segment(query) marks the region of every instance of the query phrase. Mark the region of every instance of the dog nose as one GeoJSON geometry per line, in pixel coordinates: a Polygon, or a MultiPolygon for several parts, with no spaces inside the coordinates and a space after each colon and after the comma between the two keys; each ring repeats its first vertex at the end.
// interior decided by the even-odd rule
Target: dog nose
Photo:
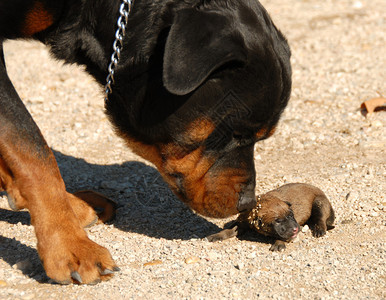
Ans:
{"type": "Polygon", "coordinates": [[[247,186],[241,194],[238,203],[237,208],[239,212],[243,212],[244,211],[253,209],[256,206],[257,202],[254,192],[254,185],[251,184],[247,186]]]}

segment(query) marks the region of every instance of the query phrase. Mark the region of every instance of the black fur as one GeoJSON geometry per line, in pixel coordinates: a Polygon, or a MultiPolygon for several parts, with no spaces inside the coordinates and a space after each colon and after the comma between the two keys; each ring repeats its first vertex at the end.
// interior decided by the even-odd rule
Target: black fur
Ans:
{"type": "Polygon", "coordinates": [[[279,218],[275,219],[272,225],[273,232],[275,237],[285,241],[289,241],[293,238],[294,232],[294,230],[299,230],[299,225],[295,219],[292,211],[289,207],[289,213],[283,218],[279,218]]]}

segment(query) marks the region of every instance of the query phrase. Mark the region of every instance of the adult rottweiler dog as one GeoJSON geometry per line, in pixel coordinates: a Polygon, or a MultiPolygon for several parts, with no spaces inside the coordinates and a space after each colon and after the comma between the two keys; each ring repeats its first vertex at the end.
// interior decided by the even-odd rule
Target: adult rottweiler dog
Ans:
{"type": "MultiPolygon", "coordinates": [[[[210,217],[224,217],[255,207],[255,173],[253,156],[254,144],[272,134],[290,95],[291,83],[290,50],[286,40],[272,22],[267,12],[257,0],[136,0],[128,21],[120,61],[116,69],[113,90],[105,104],[106,112],[119,135],[124,138],[131,149],[155,165],[176,195],[196,212],[210,217]]],[[[1,43],[8,39],[36,39],[47,45],[53,56],[66,62],[84,65],[88,73],[104,86],[111,55],[121,0],[0,0],[0,187],[7,192],[13,209],[28,208],[38,241],[37,248],[48,277],[60,283],[94,283],[110,277],[117,268],[108,251],[90,240],[82,227],[92,222],[95,215],[83,199],[89,202],[106,200],[100,194],[71,194],[67,192],[54,157],[44,138],[20,99],[7,75],[1,43]]]]}

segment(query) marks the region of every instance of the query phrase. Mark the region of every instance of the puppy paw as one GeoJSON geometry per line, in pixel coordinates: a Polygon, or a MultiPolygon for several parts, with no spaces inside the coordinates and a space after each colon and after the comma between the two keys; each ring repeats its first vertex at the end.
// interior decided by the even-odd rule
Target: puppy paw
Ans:
{"type": "Polygon", "coordinates": [[[237,236],[239,232],[239,228],[236,223],[231,226],[233,226],[232,228],[224,229],[221,231],[217,233],[210,235],[205,238],[205,240],[209,242],[213,242],[225,240],[230,238],[233,237],[237,236]]]}
{"type": "Polygon", "coordinates": [[[208,236],[202,239],[205,241],[210,242],[215,242],[224,240],[224,239],[220,233],[216,233],[218,234],[213,234],[208,236]]]}
{"type": "Polygon", "coordinates": [[[311,228],[312,232],[312,235],[317,238],[324,236],[326,233],[326,226],[320,225],[314,225],[312,229],[311,228]]]}
{"type": "Polygon", "coordinates": [[[274,244],[273,243],[269,249],[271,251],[283,251],[286,247],[285,242],[284,242],[280,240],[276,240],[274,244]]]}

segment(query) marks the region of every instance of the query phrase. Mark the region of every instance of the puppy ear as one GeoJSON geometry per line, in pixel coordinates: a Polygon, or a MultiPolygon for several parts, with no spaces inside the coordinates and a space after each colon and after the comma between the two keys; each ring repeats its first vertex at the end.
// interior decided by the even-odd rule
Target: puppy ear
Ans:
{"type": "Polygon", "coordinates": [[[216,12],[201,11],[194,9],[185,9],[177,11],[166,42],[163,66],[163,80],[165,88],[170,92],[177,95],[184,95],[191,92],[204,82],[207,77],[216,69],[228,62],[233,61],[245,62],[247,58],[243,40],[240,34],[236,34],[232,29],[230,19],[216,12]]]}

